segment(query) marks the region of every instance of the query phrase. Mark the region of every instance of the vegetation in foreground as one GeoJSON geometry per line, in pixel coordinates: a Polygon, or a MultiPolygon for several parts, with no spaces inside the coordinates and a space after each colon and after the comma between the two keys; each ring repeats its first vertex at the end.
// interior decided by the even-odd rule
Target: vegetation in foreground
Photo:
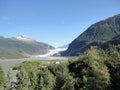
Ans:
{"type": "Polygon", "coordinates": [[[111,46],[110,48],[105,51],[101,50],[102,49],[97,49],[97,47],[91,47],[85,54],[80,56],[78,60],[70,60],[66,62],[56,61],[47,61],[46,63],[38,61],[33,61],[25,62],[14,68],[12,69],[17,70],[18,70],[18,72],[16,76],[16,82],[12,82],[12,84],[6,84],[5,89],[6,90],[10,90],[10,88],[14,88],[14,90],[119,90],[120,88],[120,53],[118,47],[114,46],[111,46]]]}
{"type": "Polygon", "coordinates": [[[0,90],[1,90],[4,83],[5,78],[4,77],[4,73],[1,66],[0,67],[0,90]]]}

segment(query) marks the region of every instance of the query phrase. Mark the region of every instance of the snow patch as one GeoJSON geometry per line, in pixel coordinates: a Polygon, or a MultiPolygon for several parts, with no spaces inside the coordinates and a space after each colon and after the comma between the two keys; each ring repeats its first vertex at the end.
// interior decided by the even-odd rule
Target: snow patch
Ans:
{"type": "Polygon", "coordinates": [[[68,49],[66,48],[55,48],[57,49],[48,50],[48,53],[43,55],[38,55],[35,57],[48,57],[53,56],[53,55],[58,53],[62,51],[66,51],[68,49]]]}
{"type": "Polygon", "coordinates": [[[23,35],[18,36],[13,38],[14,39],[22,41],[30,42],[33,41],[33,40],[23,35]]]}

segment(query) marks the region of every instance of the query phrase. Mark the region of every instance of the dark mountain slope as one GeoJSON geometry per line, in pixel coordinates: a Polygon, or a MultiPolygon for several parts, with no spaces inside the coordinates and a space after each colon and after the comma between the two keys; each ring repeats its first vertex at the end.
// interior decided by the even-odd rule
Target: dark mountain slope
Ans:
{"type": "Polygon", "coordinates": [[[112,45],[120,47],[120,35],[116,36],[110,40],[101,45],[100,48],[105,49],[103,50],[110,49],[108,48],[112,45]]]}
{"type": "Polygon", "coordinates": [[[70,44],[68,50],[62,54],[65,55],[69,55],[74,56],[78,55],[83,52],[84,52],[84,48],[88,46],[86,45],[90,45],[92,43],[97,43],[99,45],[103,44],[103,43],[108,41],[114,37],[120,34],[120,14],[115,16],[114,16],[107,19],[99,22],[92,25],[84,32],[70,44]]]}

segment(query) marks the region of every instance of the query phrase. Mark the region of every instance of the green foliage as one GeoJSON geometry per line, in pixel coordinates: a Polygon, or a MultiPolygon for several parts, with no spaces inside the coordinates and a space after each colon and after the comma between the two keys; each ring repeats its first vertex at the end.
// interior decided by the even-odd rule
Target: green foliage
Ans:
{"type": "Polygon", "coordinates": [[[10,70],[9,70],[6,76],[5,82],[3,86],[4,88],[4,90],[8,90],[12,89],[12,87],[13,83],[11,83],[11,79],[12,79],[10,70]]]}
{"type": "Polygon", "coordinates": [[[108,53],[107,51],[107,53],[109,57],[110,58],[106,60],[108,61],[105,62],[106,65],[109,69],[109,71],[111,79],[111,83],[109,88],[111,88],[108,90],[119,90],[120,88],[120,50],[119,52],[120,48],[119,46],[110,46],[109,51],[108,53]]]}
{"type": "Polygon", "coordinates": [[[46,66],[44,64],[38,61],[31,61],[33,62],[29,61],[26,61],[21,64],[21,65],[25,70],[27,73],[32,72],[37,72],[36,69],[37,71],[39,67],[44,66],[46,66]]]}
{"type": "Polygon", "coordinates": [[[54,90],[74,90],[74,80],[72,76],[71,77],[69,71],[67,67],[67,63],[63,63],[58,65],[57,64],[53,64],[48,66],[48,68],[52,74],[56,77],[56,87],[55,85],[54,90]]]}
{"type": "Polygon", "coordinates": [[[17,78],[17,82],[14,88],[17,90],[28,90],[29,80],[25,71],[24,68],[21,68],[19,72],[19,74],[18,72],[16,76],[17,78]]]}
{"type": "Polygon", "coordinates": [[[37,88],[36,86],[35,90],[53,90],[55,86],[55,79],[54,75],[50,73],[50,71],[46,68],[44,68],[41,70],[40,71],[37,75],[37,88]]]}
{"type": "MultiPolygon", "coordinates": [[[[14,69],[16,69],[19,71],[17,75],[17,82],[13,85],[12,85],[15,90],[119,90],[120,88],[120,49],[119,45],[117,46],[110,45],[108,49],[104,51],[101,49],[96,48],[98,47],[92,47],[87,51],[86,51],[84,55],[82,55],[77,59],[79,60],[74,60],[67,62],[62,62],[62,60],[59,64],[54,62],[59,62],[57,61],[33,61],[28,61],[24,62],[14,69]]],[[[11,87],[10,83],[9,86],[7,87],[11,87]]]]}
{"type": "Polygon", "coordinates": [[[78,59],[78,60],[74,62],[69,64],[70,73],[71,72],[73,73],[73,77],[74,77],[76,81],[75,86],[75,90],[79,90],[77,89],[84,90],[106,90],[108,85],[109,85],[110,81],[110,77],[108,69],[104,64],[103,62],[105,61],[100,59],[102,58],[99,57],[100,53],[100,51],[94,48],[92,48],[88,51],[87,56],[83,56],[78,59]]]}
{"type": "Polygon", "coordinates": [[[59,64],[53,63],[55,61],[50,61],[52,62],[48,64],[50,65],[44,64],[43,63],[36,61],[32,61],[34,62],[25,62],[20,65],[20,66],[13,68],[19,70],[19,73],[17,75],[17,85],[15,86],[17,89],[18,90],[25,90],[23,89],[29,90],[27,89],[34,90],[69,90],[67,89],[71,90],[74,90],[74,80],[72,76],[71,77],[69,71],[67,67],[67,63],[63,63],[59,64]]]}
{"type": "Polygon", "coordinates": [[[120,35],[116,35],[118,36],[114,37],[110,40],[101,45],[100,48],[105,49],[103,50],[109,49],[114,46],[116,47],[116,45],[119,49],[120,39],[120,35]]]}
{"type": "Polygon", "coordinates": [[[23,89],[21,90],[25,90],[23,88],[23,85],[25,89],[26,88],[31,90],[35,90],[35,89],[37,86],[37,78],[38,80],[37,75],[38,71],[39,73],[38,69],[41,65],[41,63],[37,61],[29,62],[31,61],[25,62],[27,61],[23,62],[20,66],[16,67],[15,68],[20,71],[20,74],[19,72],[17,76],[18,82],[18,83],[22,82],[21,85],[20,89],[21,88],[23,89]]]}
{"type": "Polygon", "coordinates": [[[0,67],[0,89],[1,89],[5,80],[4,75],[4,73],[1,66],[0,67]]]}

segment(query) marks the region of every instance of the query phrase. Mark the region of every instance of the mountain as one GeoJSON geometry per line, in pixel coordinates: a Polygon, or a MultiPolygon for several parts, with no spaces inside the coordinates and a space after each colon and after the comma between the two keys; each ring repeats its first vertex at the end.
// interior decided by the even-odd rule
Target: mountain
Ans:
{"type": "Polygon", "coordinates": [[[68,48],[69,44],[61,46],[57,47],[59,48],[68,48]]]}
{"type": "Polygon", "coordinates": [[[120,14],[119,14],[117,15],[116,15],[105,20],[103,20],[92,25],[84,32],[77,37],[76,39],[72,41],[67,50],[67,51],[64,52],[63,55],[77,56],[78,55],[81,53],[82,53],[92,45],[100,45],[110,40],[114,37],[120,34],[120,14]]]}
{"type": "Polygon", "coordinates": [[[11,38],[5,38],[1,36],[0,39],[0,58],[11,58],[24,57],[32,55],[44,54],[48,52],[47,51],[50,49],[51,49],[55,48],[47,44],[40,42],[36,41],[21,35],[22,36],[19,36],[11,38]]]}
{"type": "Polygon", "coordinates": [[[113,37],[112,39],[106,42],[99,47],[105,50],[108,49],[109,49],[110,46],[113,45],[117,47],[117,46],[120,47],[119,44],[120,46],[120,35],[113,37]]]}
{"type": "Polygon", "coordinates": [[[27,42],[31,42],[35,41],[31,39],[26,36],[22,35],[20,35],[16,37],[12,37],[12,39],[22,41],[27,42]]]}
{"type": "Polygon", "coordinates": [[[33,40],[25,36],[21,35],[16,37],[11,38],[12,40],[22,42],[20,43],[28,44],[34,47],[35,47],[40,50],[45,50],[54,49],[54,47],[45,43],[36,41],[37,40],[33,40]]]}

